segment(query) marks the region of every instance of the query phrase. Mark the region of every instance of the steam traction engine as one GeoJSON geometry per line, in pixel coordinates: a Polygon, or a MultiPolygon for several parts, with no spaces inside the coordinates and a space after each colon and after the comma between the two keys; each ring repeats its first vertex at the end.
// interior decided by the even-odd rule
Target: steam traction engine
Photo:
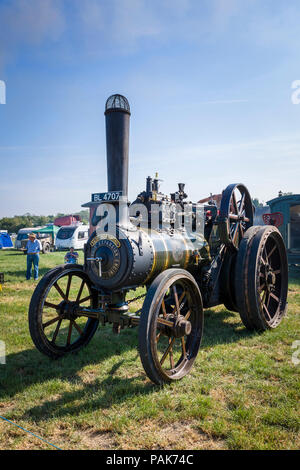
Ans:
{"type": "Polygon", "coordinates": [[[34,344],[43,353],[55,359],[87,345],[97,330],[99,322],[112,324],[114,332],[119,333],[122,328],[138,325],[139,352],[144,369],[151,380],[158,385],[182,378],[189,372],[199,350],[203,329],[203,309],[223,303],[227,309],[238,312],[246,328],[259,331],[277,327],[285,313],[287,301],[288,269],[285,246],[278,230],[273,226],[253,226],[253,207],[248,190],[241,184],[231,184],[223,192],[219,210],[214,203],[200,204],[188,202],[185,185],[180,183],[177,191],[168,196],[160,192],[158,177],[146,179],[146,188],[131,205],[128,201],[128,158],[130,109],[127,99],[120,95],[113,95],[107,100],[105,109],[106,123],[108,192],[92,194],[92,201],[97,207],[93,217],[93,225],[97,226],[84,248],[84,266],[72,265],[61,265],[47,272],[34,290],[29,309],[29,327],[34,344]],[[129,303],[145,296],[142,308],[134,313],[129,313],[129,303]],[[145,287],[145,293],[128,301],[128,293],[141,286],[145,287]]]}

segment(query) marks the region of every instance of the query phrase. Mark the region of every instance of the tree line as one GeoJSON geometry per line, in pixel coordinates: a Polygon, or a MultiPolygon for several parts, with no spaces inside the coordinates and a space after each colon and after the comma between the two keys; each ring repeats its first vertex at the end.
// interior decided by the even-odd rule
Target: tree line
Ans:
{"type": "MultiPolygon", "coordinates": [[[[30,227],[43,226],[49,223],[53,223],[56,218],[65,216],[70,214],[59,213],[55,215],[50,215],[46,216],[42,215],[34,215],[27,213],[23,215],[16,215],[13,217],[4,217],[0,219],[0,230],[6,230],[10,233],[16,233],[22,228],[26,227],[30,227]]],[[[80,215],[81,219],[83,223],[88,224],[89,218],[89,214],[88,210],[83,210],[72,214],[73,215],[80,215]]]]}

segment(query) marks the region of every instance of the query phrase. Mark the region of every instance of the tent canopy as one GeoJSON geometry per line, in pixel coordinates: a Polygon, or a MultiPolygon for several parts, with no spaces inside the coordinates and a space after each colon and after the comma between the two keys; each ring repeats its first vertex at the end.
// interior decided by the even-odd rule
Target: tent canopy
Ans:
{"type": "Polygon", "coordinates": [[[53,225],[50,225],[36,229],[33,229],[32,232],[37,233],[57,233],[60,227],[53,225]]]}
{"type": "Polygon", "coordinates": [[[38,229],[33,229],[32,232],[35,233],[43,233],[50,234],[55,237],[60,227],[53,225],[49,225],[38,229]]]}
{"type": "Polygon", "coordinates": [[[5,248],[12,248],[13,246],[13,244],[9,234],[7,233],[0,232],[0,249],[5,248]]]}

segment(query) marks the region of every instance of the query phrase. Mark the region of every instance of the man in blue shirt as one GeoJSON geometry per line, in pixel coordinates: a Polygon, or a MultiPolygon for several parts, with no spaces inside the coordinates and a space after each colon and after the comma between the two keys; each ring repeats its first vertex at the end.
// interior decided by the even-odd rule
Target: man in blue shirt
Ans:
{"type": "Polygon", "coordinates": [[[26,246],[27,252],[27,268],[26,279],[30,281],[31,275],[32,264],[33,264],[34,270],[34,280],[38,279],[39,254],[41,249],[41,245],[40,240],[36,239],[36,235],[35,233],[31,233],[27,236],[29,237],[29,241],[28,241],[26,246]]]}
{"type": "Polygon", "coordinates": [[[71,247],[69,252],[65,255],[64,259],[66,263],[75,264],[77,263],[78,257],[78,253],[74,251],[74,249],[75,248],[71,247]]]}

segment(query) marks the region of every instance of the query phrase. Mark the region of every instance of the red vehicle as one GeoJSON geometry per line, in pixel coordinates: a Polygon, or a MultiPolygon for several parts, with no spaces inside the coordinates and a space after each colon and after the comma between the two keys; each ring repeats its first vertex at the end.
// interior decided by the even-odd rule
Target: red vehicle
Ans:
{"type": "Polygon", "coordinates": [[[54,225],[61,226],[71,225],[81,221],[81,217],[78,215],[69,215],[67,216],[59,217],[54,220],[54,225]]]}

